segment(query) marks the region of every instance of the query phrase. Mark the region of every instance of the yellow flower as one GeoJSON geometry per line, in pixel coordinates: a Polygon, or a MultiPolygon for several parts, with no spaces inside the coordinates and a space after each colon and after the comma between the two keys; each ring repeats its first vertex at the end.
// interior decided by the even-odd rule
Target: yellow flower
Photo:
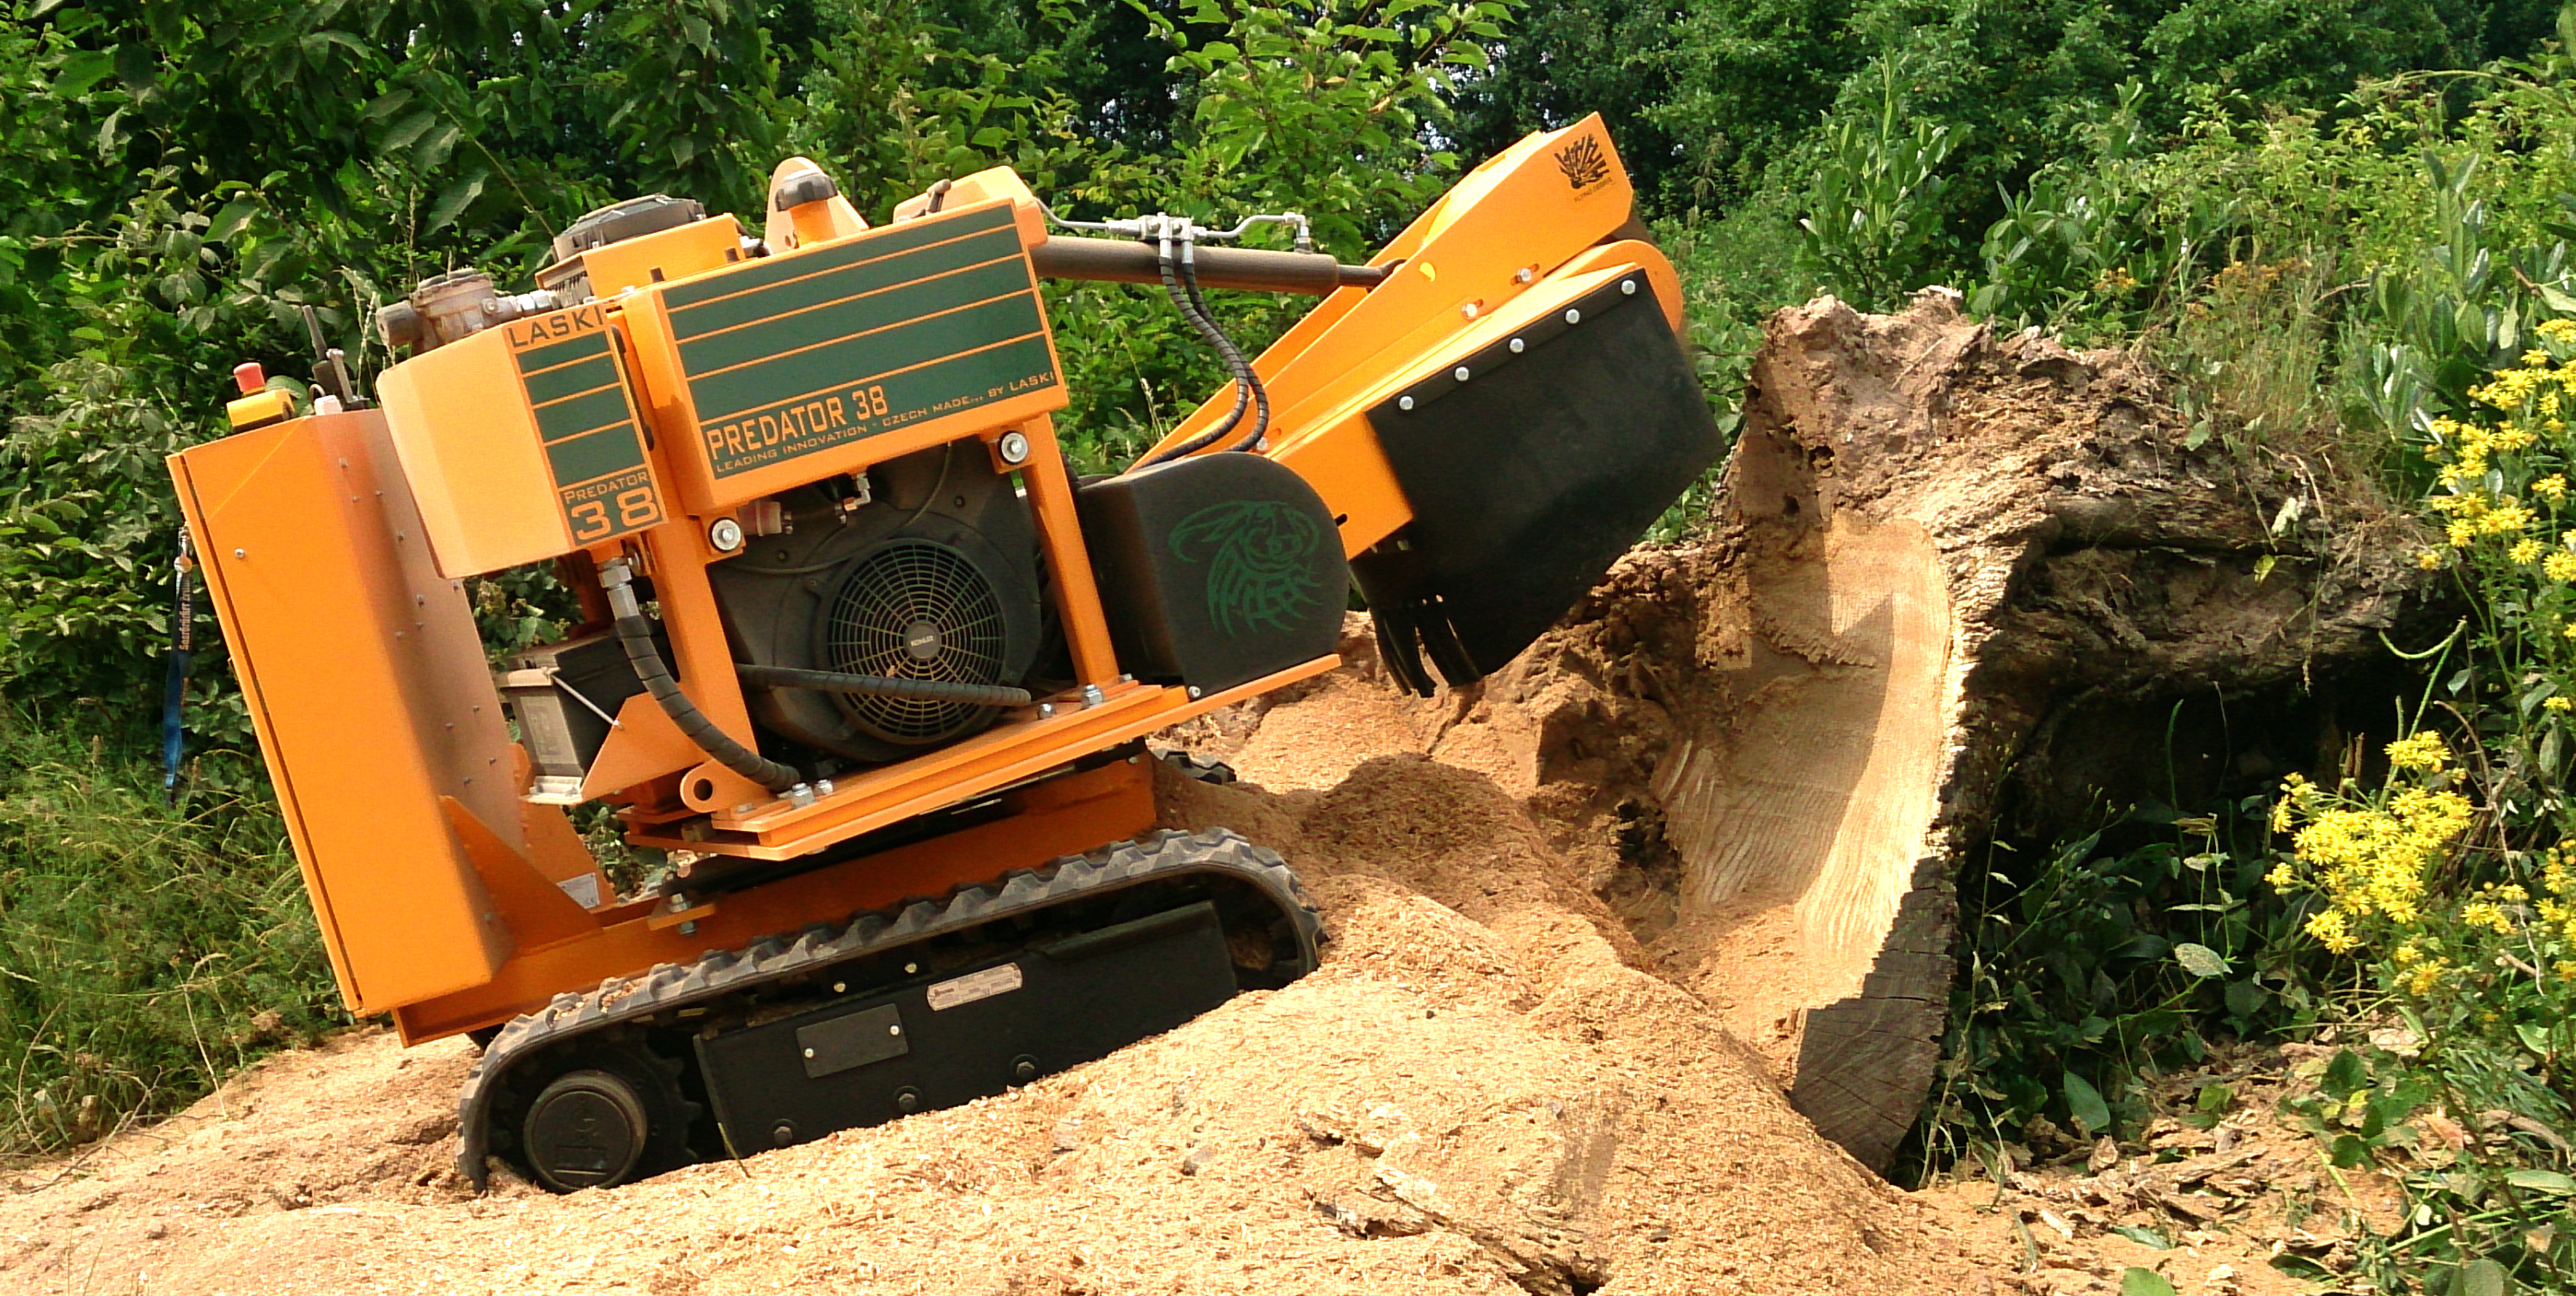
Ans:
{"type": "Polygon", "coordinates": [[[2451,758],[2447,745],[2438,733],[2425,729],[2392,742],[2385,749],[2392,768],[2398,770],[2440,771],[2451,758]]]}
{"type": "Polygon", "coordinates": [[[2546,340],[2561,342],[2576,342],[2576,319],[2567,319],[2562,318],[2543,321],[2535,326],[2534,332],[2546,340]]]}
{"type": "Polygon", "coordinates": [[[2532,493],[2543,498],[2554,506],[2562,502],[2567,492],[2568,484],[2564,476],[2560,474],[2551,474],[2532,483],[2532,493]]]}
{"type": "Polygon", "coordinates": [[[2467,519],[2454,518],[2446,525],[2446,541],[2452,548],[2467,548],[2473,543],[2478,530],[2476,523],[2467,519]]]}
{"type": "Polygon", "coordinates": [[[2483,926],[2501,935],[2511,935],[2514,929],[2509,918],[2499,906],[2492,902],[2482,900],[2471,902],[2463,906],[2460,912],[2460,921],[2469,926],[2483,926]]]}
{"type": "MultiPolygon", "coordinates": [[[[2439,550],[2426,549],[2418,551],[2415,557],[2416,564],[2422,569],[2429,571],[2441,569],[2444,561],[2443,556],[2439,550]]],[[[2571,563],[2576,563],[2576,554],[2570,554],[2571,563]]]]}
{"type": "Polygon", "coordinates": [[[2535,516],[2527,509],[2519,505],[2507,503],[2489,511],[2478,520],[2478,529],[2484,534],[2499,535],[2521,531],[2535,516]]]}
{"type": "Polygon", "coordinates": [[[2419,962],[2422,956],[2420,951],[2414,942],[2409,941],[2392,952],[2392,960],[2401,967],[2409,966],[2419,962]]]}
{"type": "Polygon", "coordinates": [[[2409,991],[2419,998],[2428,995],[2435,986],[2439,985],[2443,976],[2450,968],[2446,960],[2434,959],[2418,965],[2408,982],[2409,991]]]}
{"type": "Polygon", "coordinates": [[[2516,542],[2508,551],[2508,558],[2517,564],[2528,565],[2541,560],[2544,547],[2539,540],[2527,537],[2516,542]]]}
{"type": "Polygon", "coordinates": [[[2561,582],[2576,581],[2576,553],[2561,549],[2545,556],[2542,564],[2544,573],[2552,580],[2561,582]]]}
{"type": "Polygon", "coordinates": [[[2349,934],[2342,912],[2329,909],[2312,915],[2306,925],[2306,931],[2332,952],[2344,953],[2356,948],[2359,942],[2349,934]]]}
{"type": "Polygon", "coordinates": [[[2566,712],[2576,708],[2576,700],[2571,700],[2567,695],[2553,695],[2543,701],[2542,706],[2547,710],[2557,712],[2566,712]]]}

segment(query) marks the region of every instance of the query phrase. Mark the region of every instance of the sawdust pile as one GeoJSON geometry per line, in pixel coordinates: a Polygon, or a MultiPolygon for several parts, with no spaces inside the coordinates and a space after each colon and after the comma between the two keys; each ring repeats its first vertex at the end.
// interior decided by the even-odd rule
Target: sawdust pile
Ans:
{"type": "MultiPolygon", "coordinates": [[[[625,1189],[558,1199],[520,1186],[475,1199],[455,1181],[453,1101],[472,1046],[453,1040],[406,1053],[380,1032],[273,1059],[178,1119],[26,1177],[0,1209],[0,1288],[10,1291],[335,1292],[581,1291],[674,1294],[809,1289],[947,1293],[1314,1292],[1950,1292],[1974,1289],[1975,1244],[1817,1138],[1704,1004],[1629,964],[1635,948],[1518,802],[1482,774],[1402,752],[1367,761],[1331,789],[1278,792],[1167,780],[1175,823],[1225,822],[1285,849],[1328,913],[1334,938],[1323,969],[1284,991],[1246,995],[1180,1030],[1004,1097],[729,1164],[702,1165],[625,1189]]],[[[1301,724],[1329,736],[1355,681],[1339,681],[1279,713],[1252,765],[1325,759],[1292,739],[1301,724]]]]}

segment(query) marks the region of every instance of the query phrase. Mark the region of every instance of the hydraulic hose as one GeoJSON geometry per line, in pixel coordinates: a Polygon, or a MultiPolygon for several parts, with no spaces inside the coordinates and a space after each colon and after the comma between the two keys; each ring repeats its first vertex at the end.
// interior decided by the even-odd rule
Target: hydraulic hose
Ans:
{"type": "Polygon", "coordinates": [[[767,759],[732,738],[707,717],[678,687],[652,638],[652,623],[644,616],[632,585],[632,572],[624,558],[599,564],[599,579],[608,598],[619,640],[636,675],[680,732],[709,757],[773,792],[782,792],[804,781],[794,768],[767,759]]]}
{"type": "Polygon", "coordinates": [[[1186,291],[1174,271],[1168,227],[1157,245],[1162,285],[1175,307],[1225,361],[1235,380],[1235,400],[1229,413],[1215,425],[1188,440],[1140,459],[1133,467],[1147,467],[1198,452],[1228,436],[1240,422],[1250,400],[1249,366],[1219,327],[1200,309],[1194,279],[1193,242],[1184,228],[1180,277],[1192,280],[1186,291]]]}
{"type": "Polygon", "coordinates": [[[991,707],[1013,707],[1027,705],[1033,698],[1027,690],[1013,687],[930,680],[908,679],[739,663],[736,670],[744,682],[761,686],[939,702],[952,702],[991,707]]]}
{"type": "Polygon", "coordinates": [[[1184,289],[1192,312],[1223,344],[1221,353],[1234,372],[1237,386],[1237,409],[1239,414],[1245,391],[1249,391],[1254,408],[1254,416],[1251,430],[1226,449],[1230,451],[1248,451],[1259,445],[1266,434],[1270,419],[1270,407],[1266,390],[1248,361],[1217,324],[1200,291],[1200,283],[1193,263],[1184,261],[1184,289]]]}

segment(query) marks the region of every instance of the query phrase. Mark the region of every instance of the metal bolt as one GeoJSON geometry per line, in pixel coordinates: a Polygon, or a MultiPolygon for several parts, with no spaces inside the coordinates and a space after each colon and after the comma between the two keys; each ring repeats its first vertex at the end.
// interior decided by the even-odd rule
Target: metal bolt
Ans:
{"type": "Polygon", "coordinates": [[[846,993],[847,986],[845,982],[836,982],[831,986],[834,994],[846,993]]]}
{"type": "Polygon", "coordinates": [[[1470,378],[1470,370],[1464,366],[1460,366],[1453,371],[1453,376],[1457,382],[1467,382],[1470,378]]]}
{"type": "Polygon", "coordinates": [[[1632,280],[1625,280],[1621,283],[1623,295],[1634,295],[1637,289],[1636,281],[1632,280]]]}
{"type": "Polygon", "coordinates": [[[1570,309],[1565,312],[1564,319],[1569,325],[1581,323],[1581,314],[1578,309],[1570,309]]]}
{"type": "Polygon", "coordinates": [[[1509,350],[1516,355],[1525,351],[1525,343],[1523,339],[1517,337],[1510,339],[1509,350]]]}
{"type": "Polygon", "coordinates": [[[688,908],[686,896],[680,893],[674,893],[670,898],[670,907],[673,912],[680,912],[688,908]]]}
{"type": "Polygon", "coordinates": [[[679,924],[677,930],[683,936],[694,936],[698,929],[698,923],[694,920],[688,920],[679,924]]]}
{"type": "Polygon", "coordinates": [[[1096,707],[1105,704],[1105,694],[1098,684],[1085,684],[1082,691],[1085,706],[1096,707]]]}
{"type": "Polygon", "coordinates": [[[889,1032],[890,1036],[900,1036],[902,1033],[902,1027],[898,1024],[889,1026],[889,1032]]]}
{"type": "Polygon", "coordinates": [[[1042,703],[1037,707],[1041,718],[1052,718],[1055,713],[1055,706],[1050,703],[1042,703]]]}
{"type": "Polygon", "coordinates": [[[785,799],[792,805],[798,808],[810,807],[815,801],[815,791],[809,784],[800,782],[788,789],[785,799]]]}
{"type": "Polygon", "coordinates": [[[997,452],[1004,463],[1015,465],[1024,462],[1028,457],[1030,450],[1028,438],[1018,431],[1004,433],[997,443],[997,452]]]}
{"type": "Polygon", "coordinates": [[[1414,398],[1410,395],[1405,395],[1399,398],[1399,409],[1407,411],[1413,410],[1415,403],[1414,398]]]}
{"type": "Polygon", "coordinates": [[[920,966],[916,963],[908,963],[905,966],[905,971],[907,975],[917,973],[920,966]]]}
{"type": "Polygon", "coordinates": [[[835,793],[835,785],[831,779],[819,779],[813,785],[813,789],[816,795],[827,798],[835,793]]]}
{"type": "Polygon", "coordinates": [[[740,523],[733,518],[720,518],[710,525],[708,532],[709,545],[719,552],[731,553],[739,551],[745,542],[745,532],[740,523]]]}
{"type": "Polygon", "coordinates": [[[1521,284],[1528,284],[1534,277],[1535,273],[1533,268],[1525,267],[1516,272],[1514,278],[1515,282],[1521,284]]]}
{"type": "Polygon", "coordinates": [[[1201,698],[1203,695],[1203,690],[1198,686],[1189,686],[1188,691],[1189,697],[1194,700],[1201,698]]]}
{"type": "Polygon", "coordinates": [[[1468,320],[1476,319],[1478,312],[1478,303],[1470,302],[1463,305],[1461,309],[1462,317],[1468,320]]]}
{"type": "Polygon", "coordinates": [[[752,813],[756,807],[754,803],[745,802],[737,804],[734,808],[734,814],[738,816],[746,816],[752,813]]]}
{"type": "Polygon", "coordinates": [[[803,1057],[807,1059],[811,1059],[815,1057],[817,1052],[812,1048],[809,1047],[802,1050],[803,1057]]]}
{"type": "Polygon", "coordinates": [[[233,550],[233,556],[237,559],[241,559],[246,558],[246,551],[240,547],[233,550]]]}

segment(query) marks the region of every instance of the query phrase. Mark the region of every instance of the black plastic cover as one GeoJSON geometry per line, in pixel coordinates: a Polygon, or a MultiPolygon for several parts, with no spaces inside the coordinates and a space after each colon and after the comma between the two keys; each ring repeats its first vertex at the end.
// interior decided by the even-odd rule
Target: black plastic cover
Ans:
{"type": "Polygon", "coordinates": [[[879,995],[862,995],[777,1021],[699,1038],[694,1042],[714,1114],[738,1155],[1002,1093],[1007,1088],[1096,1058],[1189,1021],[1236,994],[1236,974],[1216,908],[1201,902],[1024,950],[1013,959],[968,971],[952,970],[879,995]]]}
{"type": "Polygon", "coordinates": [[[1122,669],[1143,679],[1192,685],[1212,694],[1334,652],[1350,580],[1336,522],[1314,489],[1291,469],[1255,453],[1221,452],[1186,458],[1086,484],[1077,491],[1077,510],[1122,669]]]}
{"type": "Polygon", "coordinates": [[[1419,693],[1432,691],[1420,659],[1427,655],[1449,685],[1464,685],[1501,668],[1565,613],[1722,452],[1723,441],[1699,384],[1645,273],[1630,271],[1506,339],[1457,357],[1372,409],[1368,416],[1414,514],[1408,525],[1350,563],[1380,629],[1380,647],[1393,673],[1419,693]]]}

